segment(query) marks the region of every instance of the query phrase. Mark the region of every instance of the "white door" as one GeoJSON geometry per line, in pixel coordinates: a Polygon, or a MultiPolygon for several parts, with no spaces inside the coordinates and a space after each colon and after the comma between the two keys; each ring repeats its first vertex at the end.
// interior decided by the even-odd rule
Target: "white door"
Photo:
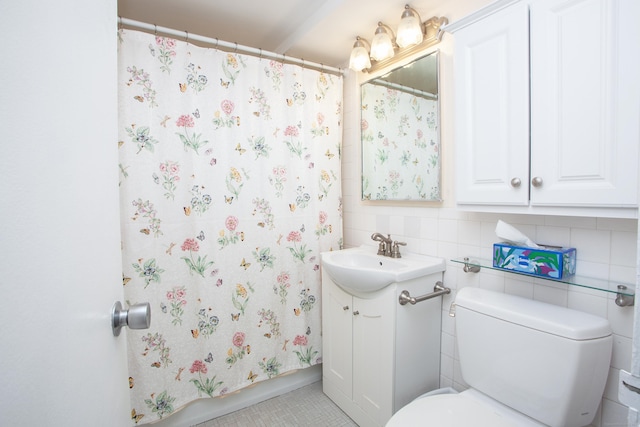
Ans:
{"type": "Polygon", "coordinates": [[[116,49],[117,9],[115,0],[64,0],[53,2],[27,0],[0,5],[0,25],[6,38],[0,45],[0,77],[5,83],[0,101],[0,288],[3,302],[0,312],[0,383],[2,387],[0,403],[0,425],[83,426],[130,426],[125,335],[115,338],[112,334],[109,315],[112,304],[122,298],[117,161],[117,86],[116,49]]]}
{"type": "Polygon", "coordinates": [[[368,299],[353,297],[353,398],[355,403],[379,425],[384,425],[392,415],[393,407],[393,397],[394,359],[395,341],[394,337],[395,325],[394,307],[397,303],[395,297],[395,284],[378,293],[375,298],[368,299]]]}
{"type": "Polygon", "coordinates": [[[640,62],[637,57],[640,30],[637,24],[640,8],[637,1],[615,0],[541,0],[531,2],[531,173],[532,180],[531,205],[632,207],[638,204],[638,168],[640,129],[637,122],[640,115],[640,62]]]}
{"type": "Polygon", "coordinates": [[[529,93],[528,6],[523,2],[508,7],[473,24],[455,31],[454,76],[455,81],[456,157],[457,202],[464,204],[514,205],[529,205],[529,93]]]}
{"type": "Polygon", "coordinates": [[[350,401],[353,396],[352,392],[353,382],[353,333],[352,329],[353,315],[353,298],[332,282],[327,273],[323,271],[322,276],[322,299],[323,343],[323,377],[325,381],[330,382],[332,387],[339,391],[350,401]]]}

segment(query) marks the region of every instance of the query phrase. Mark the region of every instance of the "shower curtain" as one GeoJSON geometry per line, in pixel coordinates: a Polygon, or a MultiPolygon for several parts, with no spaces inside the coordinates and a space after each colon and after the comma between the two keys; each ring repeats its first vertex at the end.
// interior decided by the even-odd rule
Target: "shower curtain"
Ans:
{"type": "Polygon", "coordinates": [[[342,77],[256,57],[226,52],[130,30],[119,31],[119,146],[123,273],[126,303],[150,302],[152,309],[150,330],[127,330],[133,423],[147,423],[167,416],[195,399],[222,396],[258,382],[321,362],[320,279],[320,252],[340,248],[342,235],[340,165],[342,102],[342,77]]]}

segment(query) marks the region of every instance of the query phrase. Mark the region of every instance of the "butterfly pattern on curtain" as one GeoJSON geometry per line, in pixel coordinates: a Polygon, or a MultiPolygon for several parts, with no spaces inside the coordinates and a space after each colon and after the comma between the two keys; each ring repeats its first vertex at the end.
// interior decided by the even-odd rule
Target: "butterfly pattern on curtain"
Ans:
{"type": "Polygon", "coordinates": [[[280,62],[198,47],[187,43],[130,30],[119,31],[119,151],[123,276],[126,303],[150,302],[152,309],[150,330],[127,330],[133,423],[147,423],[167,416],[197,398],[220,396],[289,371],[321,363],[320,278],[320,252],[339,248],[342,240],[340,163],[342,104],[342,78],[280,62]]]}
{"type": "Polygon", "coordinates": [[[438,134],[438,99],[431,99],[379,85],[368,84],[362,86],[362,118],[361,122],[363,151],[363,200],[440,200],[440,150],[438,134]]]}

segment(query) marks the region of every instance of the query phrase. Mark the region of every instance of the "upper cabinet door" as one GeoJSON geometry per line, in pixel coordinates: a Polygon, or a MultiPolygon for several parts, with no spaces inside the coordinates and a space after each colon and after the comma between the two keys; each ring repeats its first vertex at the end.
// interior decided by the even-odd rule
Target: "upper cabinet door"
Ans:
{"type": "Polygon", "coordinates": [[[638,204],[638,175],[640,116],[640,60],[638,59],[640,32],[637,20],[640,15],[640,2],[625,0],[538,0],[530,2],[531,34],[531,205],[567,206],[631,207],[638,204]]]}
{"type": "Polygon", "coordinates": [[[497,205],[528,205],[529,191],[529,28],[528,6],[525,1],[502,9],[491,15],[456,31],[455,38],[454,68],[456,123],[455,130],[456,154],[457,202],[462,203],[497,205]]]}

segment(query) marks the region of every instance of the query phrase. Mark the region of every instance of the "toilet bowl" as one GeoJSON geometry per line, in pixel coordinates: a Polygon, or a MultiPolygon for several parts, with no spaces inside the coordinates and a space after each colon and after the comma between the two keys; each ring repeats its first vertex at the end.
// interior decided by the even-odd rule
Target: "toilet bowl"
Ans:
{"type": "Polygon", "coordinates": [[[592,422],[600,403],[608,374],[612,348],[612,333],[608,320],[586,313],[515,296],[474,288],[464,288],[457,292],[455,305],[456,333],[462,378],[470,387],[461,393],[435,391],[419,397],[395,413],[385,427],[433,426],[438,427],[583,427],[592,422]]]}
{"type": "Polygon", "coordinates": [[[451,393],[419,397],[398,411],[385,426],[388,427],[410,427],[414,426],[455,427],[463,426],[484,427],[544,427],[544,425],[472,389],[468,389],[460,393],[450,394],[451,393]]]}

